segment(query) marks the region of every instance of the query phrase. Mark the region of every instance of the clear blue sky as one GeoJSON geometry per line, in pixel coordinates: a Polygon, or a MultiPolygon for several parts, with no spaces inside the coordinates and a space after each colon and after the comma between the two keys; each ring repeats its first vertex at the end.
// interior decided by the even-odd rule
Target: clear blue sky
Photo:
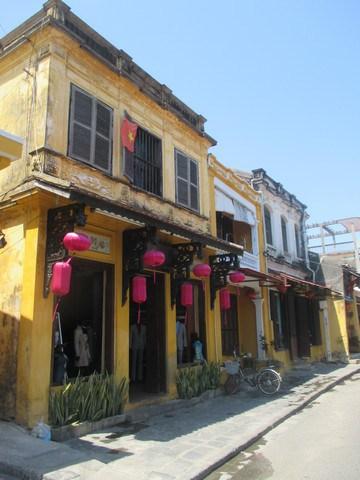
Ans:
{"type": "MultiPolygon", "coordinates": [[[[138,64],[161,82],[167,84],[179,98],[207,118],[206,131],[218,140],[218,145],[211,150],[228,166],[244,170],[261,167],[308,206],[312,222],[343,217],[360,215],[359,207],[360,97],[360,0],[198,0],[197,0],[67,0],[73,11],[114,44],[131,55],[138,64]]],[[[0,11],[0,36],[40,9],[43,2],[34,0],[16,0],[0,11]]]]}

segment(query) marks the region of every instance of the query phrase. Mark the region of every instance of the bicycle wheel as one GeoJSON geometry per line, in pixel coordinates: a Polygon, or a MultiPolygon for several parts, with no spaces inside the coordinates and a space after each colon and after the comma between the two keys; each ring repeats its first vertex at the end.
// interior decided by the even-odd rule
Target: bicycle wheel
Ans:
{"type": "Polygon", "coordinates": [[[241,382],[240,377],[238,374],[232,374],[234,375],[229,375],[224,385],[224,389],[226,394],[230,395],[235,393],[239,390],[240,382],[241,382]]]}
{"type": "Polygon", "coordinates": [[[275,394],[279,390],[281,382],[281,378],[279,374],[275,370],[269,369],[265,369],[258,373],[257,380],[257,386],[262,393],[268,395],[275,394]]]}

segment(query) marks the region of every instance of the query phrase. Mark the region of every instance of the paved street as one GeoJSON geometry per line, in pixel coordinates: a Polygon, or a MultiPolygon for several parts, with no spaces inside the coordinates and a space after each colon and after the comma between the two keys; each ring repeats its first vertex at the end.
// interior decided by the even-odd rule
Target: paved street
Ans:
{"type": "Polygon", "coordinates": [[[284,480],[336,480],[341,479],[358,480],[360,476],[359,434],[360,428],[360,375],[359,374],[320,397],[297,415],[290,418],[264,437],[258,443],[237,456],[215,472],[208,476],[206,480],[228,480],[232,479],[261,480],[269,479],[284,480]]]}
{"type": "MultiPolygon", "coordinates": [[[[222,396],[196,404],[189,402],[188,406],[154,416],[145,416],[134,423],[125,423],[63,443],[46,442],[33,438],[14,424],[0,422],[0,471],[16,474],[21,478],[55,480],[113,480],[123,478],[138,480],[186,480],[203,478],[226,459],[232,457],[261,438],[279,424],[299,411],[311,401],[318,400],[321,393],[354,374],[360,375],[359,365],[325,364],[320,363],[303,372],[296,371],[285,381],[280,393],[274,397],[265,397],[255,390],[243,391],[233,396],[222,396]]],[[[295,428],[288,428],[292,435],[296,435],[292,448],[296,457],[299,444],[308,443],[313,435],[312,422],[306,433],[297,435],[295,428]]],[[[334,415],[325,412],[323,422],[328,430],[318,428],[324,435],[337,440],[337,444],[342,445],[343,440],[328,427],[334,415]]],[[[268,478],[278,459],[270,460],[266,457],[260,466],[267,476],[261,477],[247,475],[240,478],[268,478]]],[[[335,407],[341,423],[343,403],[335,407]]],[[[345,421],[345,428],[334,431],[347,436],[348,425],[345,421]]],[[[289,480],[295,478],[288,473],[283,478],[289,480]]],[[[330,397],[336,398],[339,393],[331,393],[330,397]]],[[[341,392],[346,387],[340,386],[336,390],[341,392]]],[[[295,422],[302,418],[301,414],[295,417],[295,422]]],[[[351,411],[352,406],[345,405],[345,409],[351,411]]],[[[315,405],[309,412],[316,411],[315,405]]],[[[256,469],[260,463],[254,463],[256,469]]],[[[353,448],[355,440],[351,439],[353,448]]],[[[359,396],[357,391],[352,394],[359,396]]]]}

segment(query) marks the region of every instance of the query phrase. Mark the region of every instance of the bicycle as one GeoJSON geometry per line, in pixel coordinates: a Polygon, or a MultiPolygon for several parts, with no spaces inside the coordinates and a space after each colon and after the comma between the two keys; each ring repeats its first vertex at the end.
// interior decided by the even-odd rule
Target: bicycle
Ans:
{"type": "Polygon", "coordinates": [[[241,358],[246,359],[250,357],[244,355],[240,358],[236,358],[232,361],[228,361],[224,362],[225,368],[228,374],[228,377],[224,385],[225,394],[234,394],[239,391],[241,382],[244,381],[253,387],[257,387],[264,395],[272,395],[278,392],[280,388],[282,379],[280,375],[271,365],[257,370],[242,367],[241,362],[241,358]]]}

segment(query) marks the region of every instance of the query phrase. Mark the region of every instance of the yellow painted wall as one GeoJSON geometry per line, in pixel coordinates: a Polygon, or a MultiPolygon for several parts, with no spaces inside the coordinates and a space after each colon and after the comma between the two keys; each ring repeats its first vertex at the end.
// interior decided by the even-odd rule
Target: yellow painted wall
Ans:
{"type": "Polygon", "coordinates": [[[17,383],[16,420],[31,426],[43,416],[45,421],[47,416],[50,373],[50,364],[52,341],[52,312],[53,304],[51,296],[43,299],[45,247],[46,241],[45,231],[46,226],[47,210],[44,206],[44,198],[37,203],[29,202],[23,206],[24,216],[24,247],[21,310],[17,364],[17,383]]]}
{"type": "Polygon", "coordinates": [[[348,345],[347,334],[346,317],[344,300],[341,298],[330,297],[327,302],[328,306],[328,310],[330,329],[331,350],[335,359],[340,357],[340,359],[349,354],[348,345]]]}
{"type": "Polygon", "coordinates": [[[1,286],[0,293],[0,416],[3,418],[15,416],[16,386],[17,342],[18,342],[20,315],[20,310],[22,290],[24,235],[23,225],[24,217],[22,210],[19,208],[12,208],[5,212],[0,212],[0,224],[2,232],[4,233],[7,244],[4,248],[0,250],[0,261],[1,265],[0,274],[0,282],[1,286]]]}
{"type": "Polygon", "coordinates": [[[160,217],[194,228],[201,232],[209,232],[209,200],[207,174],[207,153],[210,143],[206,138],[201,136],[169,112],[147,97],[129,81],[118,75],[85,51],[80,49],[73,40],[58,30],[52,30],[52,34],[48,111],[46,144],[54,153],[45,157],[43,168],[45,173],[56,176],[67,182],[71,182],[87,190],[112,200],[119,201],[152,213],[156,212],[160,217]],[[112,108],[114,116],[113,135],[113,162],[112,177],[86,165],[78,161],[66,158],[68,147],[68,125],[71,83],[78,86],[112,108]],[[125,110],[137,124],[162,140],[163,168],[163,199],[133,189],[122,173],[122,150],[120,140],[120,128],[125,110]],[[199,163],[200,215],[176,206],[175,201],[175,164],[174,151],[175,147],[199,163]]]}

